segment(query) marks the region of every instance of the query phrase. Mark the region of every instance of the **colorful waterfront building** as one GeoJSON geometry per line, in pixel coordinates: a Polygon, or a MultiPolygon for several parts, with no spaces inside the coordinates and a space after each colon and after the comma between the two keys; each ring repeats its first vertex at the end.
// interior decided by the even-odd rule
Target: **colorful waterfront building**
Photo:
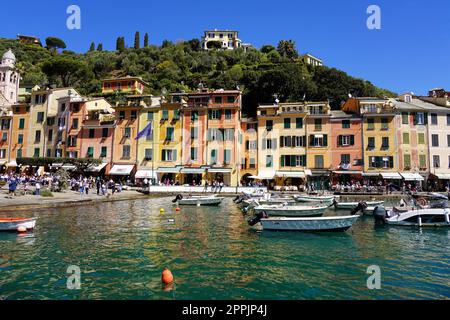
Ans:
{"type": "Polygon", "coordinates": [[[183,109],[183,128],[182,163],[183,167],[181,171],[183,184],[201,184],[206,180],[210,182],[217,181],[229,186],[237,186],[240,180],[239,173],[240,168],[239,164],[240,152],[238,137],[242,105],[242,92],[238,90],[211,90],[203,88],[196,92],[188,94],[188,104],[183,109]]]}
{"type": "Polygon", "coordinates": [[[181,111],[184,100],[178,94],[173,94],[168,98],[147,96],[145,107],[141,110],[140,119],[140,128],[144,130],[151,122],[152,132],[150,136],[141,138],[138,143],[138,170],[135,177],[139,182],[146,178],[150,181],[161,183],[175,183],[180,181],[181,161],[182,122],[181,117],[181,111]]]}
{"type": "Polygon", "coordinates": [[[356,114],[363,118],[363,149],[364,171],[363,175],[367,180],[371,180],[375,183],[381,178],[387,181],[398,183],[402,178],[398,171],[398,160],[396,155],[398,151],[396,138],[395,115],[394,103],[386,99],[371,97],[365,98],[349,98],[342,107],[342,111],[356,114]]]}
{"type": "Polygon", "coordinates": [[[307,165],[309,177],[308,178],[308,185],[315,188],[317,190],[322,190],[328,188],[330,184],[330,178],[332,166],[331,145],[330,137],[331,133],[331,108],[328,102],[309,102],[304,105],[307,112],[306,122],[307,148],[307,165]]]}
{"type": "Polygon", "coordinates": [[[421,183],[428,177],[429,169],[428,144],[428,112],[427,108],[421,107],[416,99],[413,99],[413,94],[407,93],[394,100],[396,116],[395,117],[396,139],[396,156],[398,159],[398,166],[399,172],[404,181],[421,183]]]}
{"type": "Polygon", "coordinates": [[[28,128],[30,120],[30,106],[24,103],[20,103],[13,106],[12,109],[13,114],[11,130],[11,142],[10,160],[11,165],[17,165],[17,159],[28,157],[27,151],[27,147],[28,137],[29,132],[28,128]]]}
{"type": "Polygon", "coordinates": [[[240,161],[240,181],[242,185],[247,184],[251,181],[252,177],[257,176],[258,172],[258,122],[256,118],[246,117],[241,118],[239,139],[241,160],[240,161]]]}
{"type": "Polygon", "coordinates": [[[341,111],[331,111],[330,126],[331,159],[332,181],[334,183],[350,183],[353,181],[358,181],[362,179],[363,170],[362,131],[362,119],[358,114],[348,113],[341,111]]]}
{"type": "Polygon", "coordinates": [[[52,89],[36,87],[31,93],[30,116],[28,130],[27,157],[39,157],[52,156],[52,147],[50,153],[49,153],[46,146],[53,143],[58,131],[56,126],[55,125],[59,107],[59,99],[68,96],[70,92],[74,92],[74,89],[70,88],[62,88],[52,89]],[[49,131],[51,126],[55,126],[54,131],[49,131]]]}
{"type": "Polygon", "coordinates": [[[104,79],[102,82],[102,94],[112,94],[116,92],[131,95],[142,95],[146,86],[149,85],[140,77],[125,76],[127,77],[104,79]]]}
{"type": "Polygon", "coordinates": [[[136,96],[127,96],[125,101],[116,102],[116,105],[114,106],[116,119],[113,141],[113,149],[112,160],[113,164],[112,168],[109,172],[109,175],[117,180],[129,180],[133,179],[136,172],[138,163],[137,161],[138,141],[135,139],[140,131],[139,121],[138,117],[145,105],[142,102],[142,97],[138,95],[136,96]]]}

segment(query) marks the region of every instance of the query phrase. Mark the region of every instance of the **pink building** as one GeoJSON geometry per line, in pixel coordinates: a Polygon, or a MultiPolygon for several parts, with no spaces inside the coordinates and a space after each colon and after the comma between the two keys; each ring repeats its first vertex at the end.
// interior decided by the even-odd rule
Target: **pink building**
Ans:
{"type": "Polygon", "coordinates": [[[331,124],[331,137],[332,177],[333,182],[345,183],[354,180],[361,180],[363,171],[362,128],[362,119],[355,115],[349,114],[342,111],[332,111],[332,115],[330,120],[331,124]]]}

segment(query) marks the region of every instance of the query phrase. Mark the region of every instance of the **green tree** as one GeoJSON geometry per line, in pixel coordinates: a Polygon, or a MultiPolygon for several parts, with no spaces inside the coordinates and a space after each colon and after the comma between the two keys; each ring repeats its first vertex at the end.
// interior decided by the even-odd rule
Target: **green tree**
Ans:
{"type": "Polygon", "coordinates": [[[65,43],[62,39],[54,37],[50,37],[46,38],[46,45],[48,49],[66,49],[66,47],[67,47],[65,43]]]}
{"type": "Polygon", "coordinates": [[[103,45],[104,44],[100,43],[97,48],[97,51],[101,51],[99,52],[103,51],[103,45]]]}
{"type": "Polygon", "coordinates": [[[123,37],[118,37],[116,43],[116,50],[120,52],[126,51],[125,50],[125,38],[123,37]]]}
{"type": "Polygon", "coordinates": [[[262,46],[260,51],[263,53],[267,54],[271,52],[276,50],[277,49],[273,46],[271,45],[266,45],[262,46]]]}
{"type": "Polygon", "coordinates": [[[89,52],[91,52],[95,51],[95,44],[96,43],[92,42],[89,49],[89,52]]]}
{"type": "Polygon", "coordinates": [[[149,37],[148,33],[145,33],[144,38],[144,46],[146,49],[149,45],[149,37]]]}
{"type": "Polygon", "coordinates": [[[199,39],[195,38],[188,41],[189,46],[192,51],[199,51],[201,49],[201,45],[199,39]]]}
{"type": "Polygon", "coordinates": [[[292,40],[281,40],[278,45],[277,50],[280,55],[284,58],[285,58],[293,60],[298,57],[298,53],[296,49],[295,42],[292,40]]]}
{"type": "Polygon", "coordinates": [[[74,75],[79,72],[86,70],[86,66],[84,62],[80,60],[70,56],[64,55],[59,55],[49,59],[42,64],[42,71],[50,78],[55,77],[59,78],[63,87],[67,87],[71,86],[74,82],[74,75]]]}
{"type": "Polygon", "coordinates": [[[136,49],[140,49],[140,34],[138,30],[135,34],[134,48],[136,49]]]}

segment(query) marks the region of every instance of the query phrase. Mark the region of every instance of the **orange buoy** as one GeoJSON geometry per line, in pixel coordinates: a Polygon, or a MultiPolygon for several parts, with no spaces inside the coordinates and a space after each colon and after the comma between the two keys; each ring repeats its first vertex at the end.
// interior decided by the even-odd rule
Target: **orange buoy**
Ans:
{"type": "Polygon", "coordinates": [[[27,228],[23,226],[19,226],[17,229],[18,232],[22,233],[27,232],[27,228]]]}
{"type": "Polygon", "coordinates": [[[176,212],[180,212],[182,210],[180,208],[176,208],[176,212]]]}
{"type": "Polygon", "coordinates": [[[169,269],[165,268],[163,272],[162,273],[162,282],[167,285],[173,283],[174,279],[173,275],[169,269]]]}

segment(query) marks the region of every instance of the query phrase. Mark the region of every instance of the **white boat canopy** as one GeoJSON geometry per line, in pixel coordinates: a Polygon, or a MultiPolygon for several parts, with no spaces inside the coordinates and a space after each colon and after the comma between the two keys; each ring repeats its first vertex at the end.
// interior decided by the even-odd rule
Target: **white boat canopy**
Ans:
{"type": "Polygon", "coordinates": [[[192,168],[186,167],[181,169],[181,173],[186,174],[201,174],[205,173],[206,169],[204,168],[192,168]]]}
{"type": "Polygon", "coordinates": [[[302,178],[302,179],[306,178],[306,176],[305,172],[301,171],[277,171],[276,173],[276,177],[287,178],[302,178]]]}
{"type": "Polygon", "coordinates": [[[416,173],[400,173],[401,175],[405,180],[406,181],[424,181],[425,179],[420,174],[416,173]]]}
{"type": "Polygon", "coordinates": [[[93,165],[87,168],[87,171],[90,172],[99,172],[107,166],[107,163],[103,163],[99,165],[93,165]]]}
{"type": "Polygon", "coordinates": [[[155,179],[157,178],[156,171],[150,170],[138,170],[136,173],[135,178],[140,179],[144,179],[146,178],[151,179],[155,179]]]}
{"type": "Polygon", "coordinates": [[[109,175],[126,176],[130,175],[134,168],[134,165],[114,165],[110,172],[109,171],[109,175]]]}
{"type": "Polygon", "coordinates": [[[207,170],[209,174],[210,173],[232,173],[232,169],[230,168],[212,168],[207,170]]]}
{"type": "Polygon", "coordinates": [[[450,174],[435,174],[436,177],[438,177],[438,179],[443,180],[450,180],[450,174]]]}
{"type": "Polygon", "coordinates": [[[174,174],[180,173],[181,168],[179,167],[161,167],[156,170],[157,173],[176,173],[174,174]]]}
{"type": "Polygon", "coordinates": [[[382,172],[381,175],[383,179],[392,180],[402,180],[402,177],[399,173],[395,172],[382,172]]]}

